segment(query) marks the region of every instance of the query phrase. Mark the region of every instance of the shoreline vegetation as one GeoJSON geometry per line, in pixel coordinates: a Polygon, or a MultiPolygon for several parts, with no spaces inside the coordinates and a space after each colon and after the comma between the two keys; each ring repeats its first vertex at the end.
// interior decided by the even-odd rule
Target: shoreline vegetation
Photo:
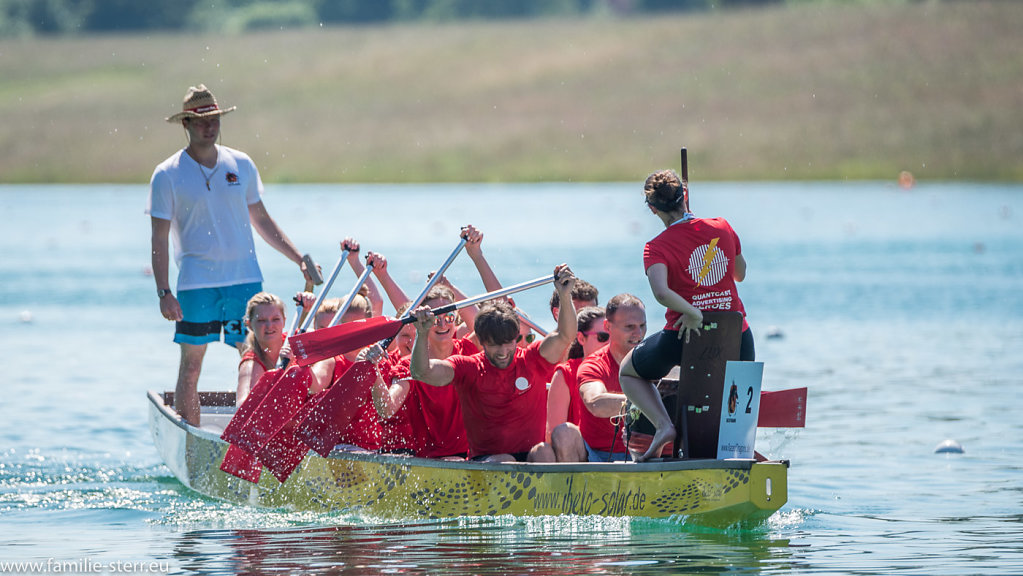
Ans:
{"type": "Polygon", "coordinates": [[[251,32],[238,35],[141,33],[0,40],[0,115],[6,123],[0,137],[0,183],[145,183],[156,164],[185,144],[183,130],[163,121],[178,110],[187,86],[205,82],[223,106],[239,106],[223,121],[222,144],[250,153],[268,183],[640,181],[654,169],[679,167],[678,148],[687,146],[692,180],[895,180],[905,170],[919,180],[1023,181],[1023,1],[925,1],[902,3],[811,3],[654,16],[351,26],[251,32]]]}

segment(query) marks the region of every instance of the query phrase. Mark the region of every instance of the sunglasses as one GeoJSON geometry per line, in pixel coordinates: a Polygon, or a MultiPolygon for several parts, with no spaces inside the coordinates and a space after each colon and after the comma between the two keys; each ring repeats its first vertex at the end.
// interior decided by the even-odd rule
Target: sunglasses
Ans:
{"type": "Polygon", "coordinates": [[[598,342],[600,343],[604,343],[608,341],[610,336],[608,332],[600,331],[594,332],[581,332],[584,336],[588,337],[595,334],[598,342]]]}
{"type": "Polygon", "coordinates": [[[440,326],[445,322],[450,324],[455,322],[456,316],[454,312],[450,312],[445,314],[436,316],[434,322],[436,326],[440,326]]]}
{"type": "Polygon", "coordinates": [[[529,344],[533,343],[536,338],[536,334],[530,333],[524,336],[520,334],[516,337],[516,342],[522,342],[524,338],[526,343],[529,344]]]}

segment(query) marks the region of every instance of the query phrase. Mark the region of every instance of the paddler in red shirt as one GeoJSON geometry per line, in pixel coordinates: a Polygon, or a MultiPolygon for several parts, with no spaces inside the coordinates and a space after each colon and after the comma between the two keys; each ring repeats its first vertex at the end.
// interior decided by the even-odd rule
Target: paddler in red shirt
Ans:
{"type": "Polygon", "coordinates": [[[576,377],[578,384],[574,392],[582,399],[578,427],[567,423],[552,431],[552,442],[559,461],[604,462],[629,460],[629,453],[623,443],[619,418],[626,400],[619,382],[620,364],[627,354],[642,341],[646,333],[646,319],[645,306],[639,298],[630,294],[619,294],[610,299],[606,305],[603,326],[609,343],[588,357],[579,366],[576,377]]]}
{"type": "MultiPolygon", "coordinates": [[[[417,335],[411,358],[412,377],[432,386],[453,386],[458,396],[468,440],[470,459],[491,462],[555,462],[554,450],[544,441],[546,424],[546,383],[576,337],[576,316],[572,307],[564,306],[559,312],[557,329],[525,348],[518,348],[519,320],[512,306],[502,299],[485,304],[475,318],[474,329],[483,351],[470,356],[456,355],[443,360],[430,358],[428,332],[435,323],[431,308],[424,306],[415,310],[417,335]]],[[[576,278],[566,264],[555,267],[555,285],[564,301],[569,301],[576,278]]]]}
{"type": "Polygon", "coordinates": [[[624,394],[637,406],[656,428],[649,449],[635,461],[643,461],[661,453],[662,448],[674,439],[676,431],[654,384],[680,362],[684,342],[692,331],[699,333],[703,320],[702,310],[737,311],[743,313],[743,329],[740,352],[740,361],[755,361],[754,343],[735,284],[746,277],[746,264],[738,237],[726,220],[719,218],[697,218],[689,211],[688,187],[673,170],[663,170],[649,175],[644,186],[645,201],[651,211],[667,229],[646,244],[644,252],[644,268],[655,299],[667,308],[665,328],[643,341],[622,362],[620,381],[624,394]]]}
{"type": "MultiPolygon", "coordinates": [[[[405,452],[424,458],[440,458],[465,457],[469,450],[459,403],[454,387],[433,387],[410,377],[409,359],[405,358],[384,370],[372,389],[373,401],[385,431],[382,449],[389,452],[405,452]]],[[[427,333],[430,358],[444,359],[454,355],[471,355],[480,351],[470,338],[456,338],[457,323],[454,312],[433,317],[433,323],[427,333]]],[[[437,285],[429,290],[423,304],[433,309],[453,303],[455,296],[447,286],[437,285]]]]}

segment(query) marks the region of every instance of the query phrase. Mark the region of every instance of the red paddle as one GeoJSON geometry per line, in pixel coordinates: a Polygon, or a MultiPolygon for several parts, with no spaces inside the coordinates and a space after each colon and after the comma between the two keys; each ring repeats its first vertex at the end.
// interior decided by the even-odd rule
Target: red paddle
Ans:
{"type": "MultiPolygon", "coordinates": [[[[278,430],[291,419],[307,400],[312,376],[309,367],[289,367],[268,392],[263,400],[244,423],[240,431],[233,437],[232,442],[251,454],[256,455],[278,430]]],[[[261,459],[265,466],[267,461],[261,459]]]]}
{"type": "Polygon", "coordinates": [[[258,483],[261,475],[262,466],[256,458],[236,445],[230,444],[222,462],[220,466],[220,470],[252,483],[258,483]]]}
{"type": "Polygon", "coordinates": [[[806,398],[807,387],[775,391],[761,391],[758,427],[793,428],[805,427],[806,398]]]}
{"type": "Polygon", "coordinates": [[[368,361],[361,361],[354,364],[325,392],[311,409],[301,418],[295,417],[299,424],[295,429],[295,437],[322,456],[327,457],[345,431],[352,418],[366,402],[372,401],[371,389],[377,375],[373,365],[368,361]]]}
{"type": "MultiPolygon", "coordinates": [[[[346,353],[366,346],[397,334],[403,325],[413,322],[415,317],[410,315],[400,319],[378,317],[346,323],[323,330],[292,336],[289,340],[298,365],[305,366],[327,358],[346,353]]],[[[552,282],[555,278],[553,274],[483,294],[434,309],[433,313],[439,316],[469,306],[552,282]]]]}

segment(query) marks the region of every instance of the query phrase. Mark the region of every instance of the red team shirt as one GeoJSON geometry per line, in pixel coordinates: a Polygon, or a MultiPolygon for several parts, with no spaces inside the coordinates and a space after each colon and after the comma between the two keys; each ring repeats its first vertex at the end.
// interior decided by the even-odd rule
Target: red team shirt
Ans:
{"type": "Polygon", "coordinates": [[[528,452],[532,447],[545,440],[547,395],[546,386],[556,366],[544,359],[539,351],[541,340],[525,348],[517,348],[511,366],[502,370],[493,366],[482,352],[469,356],[451,356],[446,360],[453,365],[455,373],[451,386],[457,391],[469,444],[469,457],[506,453],[511,454],[528,452]]]}
{"type": "MultiPolygon", "coordinates": [[[[420,457],[437,458],[468,453],[468,444],[457,394],[453,386],[431,386],[417,380],[409,380],[409,392],[402,406],[393,416],[382,423],[385,431],[384,450],[405,449],[420,457]]],[[[410,378],[409,360],[407,357],[391,369],[390,376],[384,379],[387,383],[410,378]]],[[[478,348],[467,339],[455,339],[453,355],[471,355],[478,353],[478,348]]]]}
{"type": "Polygon", "coordinates": [[[555,372],[560,371],[563,373],[570,400],[568,408],[566,421],[574,424],[579,425],[581,412],[586,410],[582,403],[578,390],[579,382],[577,378],[577,373],[580,366],[585,358],[574,358],[557,365],[555,372]]]}
{"type": "Polygon", "coordinates": [[[619,382],[619,364],[612,355],[609,346],[604,346],[583,361],[579,367],[577,377],[577,385],[575,389],[575,396],[580,397],[581,413],[579,425],[583,438],[592,449],[608,452],[625,452],[626,449],[616,431],[616,425],[608,418],[595,416],[582,404],[580,388],[582,384],[592,381],[599,381],[603,382],[608,392],[621,394],[622,390],[619,382]]]}
{"type": "MultiPolygon", "coordinates": [[[[739,238],[728,223],[722,218],[695,218],[687,222],[674,224],[646,244],[644,251],[644,270],[648,270],[653,264],[661,263],[667,266],[669,287],[701,311],[708,310],[737,311],[743,313],[743,331],[748,328],[742,303],[738,296],[734,278],[735,257],[742,252],[739,238]]],[[[676,330],[674,324],[681,315],[670,309],[666,313],[665,329],[676,330]]]]}
{"type": "MultiPolygon", "coordinates": [[[[381,437],[382,433],[379,418],[372,401],[372,397],[368,396],[351,420],[349,427],[343,436],[338,440],[338,444],[352,444],[368,450],[378,450],[381,446],[381,437]]],[[[332,382],[336,383],[354,363],[342,356],[336,356],[332,382]]]]}

